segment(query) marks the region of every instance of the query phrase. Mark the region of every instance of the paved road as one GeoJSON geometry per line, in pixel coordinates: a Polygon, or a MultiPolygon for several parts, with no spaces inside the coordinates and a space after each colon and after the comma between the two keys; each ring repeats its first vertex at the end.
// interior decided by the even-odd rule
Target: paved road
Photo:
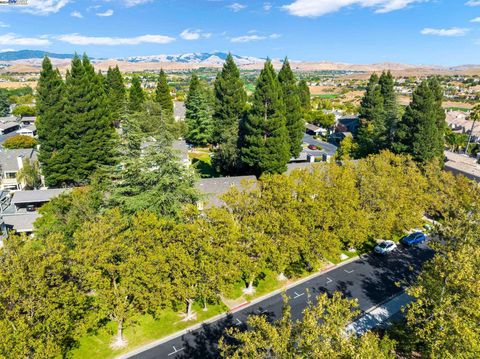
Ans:
{"type": "Polygon", "coordinates": [[[319,152],[325,153],[330,156],[332,156],[336,153],[337,149],[338,148],[334,145],[327,142],[322,141],[314,139],[311,135],[305,134],[304,133],[303,142],[308,144],[309,145],[313,145],[321,147],[323,149],[319,152]]]}
{"type": "MultiPolygon", "coordinates": [[[[390,297],[402,292],[403,288],[398,287],[395,283],[400,282],[406,286],[416,275],[424,262],[433,257],[433,251],[424,245],[413,248],[401,248],[396,252],[384,257],[373,255],[369,255],[319,276],[297,286],[287,291],[292,309],[292,317],[296,319],[301,318],[302,312],[307,304],[307,288],[313,297],[325,292],[332,293],[339,290],[348,297],[357,298],[361,311],[365,311],[383,302],[390,297]]],[[[212,324],[203,326],[202,328],[133,356],[136,359],[170,359],[188,358],[199,359],[218,358],[217,347],[218,341],[226,327],[236,326],[244,327],[248,316],[263,314],[272,319],[278,318],[281,314],[283,302],[281,295],[276,295],[258,304],[238,312],[212,324]]]]}

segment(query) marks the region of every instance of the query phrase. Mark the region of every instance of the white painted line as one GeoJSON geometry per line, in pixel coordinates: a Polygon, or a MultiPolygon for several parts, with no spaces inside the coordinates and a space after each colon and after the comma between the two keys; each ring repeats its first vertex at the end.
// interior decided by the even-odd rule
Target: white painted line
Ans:
{"type": "Polygon", "coordinates": [[[351,271],[343,270],[347,273],[350,274],[354,272],[354,270],[349,270],[351,271]]]}
{"type": "Polygon", "coordinates": [[[295,296],[293,299],[296,299],[304,295],[305,293],[298,294],[297,292],[294,292],[295,296]]]}
{"type": "Polygon", "coordinates": [[[332,278],[327,277],[327,283],[325,284],[329,284],[334,281],[331,279],[332,278]]]}
{"type": "Polygon", "coordinates": [[[179,349],[176,349],[175,345],[174,347],[173,345],[174,352],[173,352],[167,355],[169,356],[177,354],[179,352],[183,351],[184,349],[183,347],[179,349]]]}
{"type": "Polygon", "coordinates": [[[242,321],[240,321],[237,317],[236,320],[237,324],[234,325],[242,325],[243,324],[242,321]]]}
{"type": "Polygon", "coordinates": [[[257,309],[255,312],[259,315],[266,313],[268,310],[264,309],[264,310],[257,309]]]}

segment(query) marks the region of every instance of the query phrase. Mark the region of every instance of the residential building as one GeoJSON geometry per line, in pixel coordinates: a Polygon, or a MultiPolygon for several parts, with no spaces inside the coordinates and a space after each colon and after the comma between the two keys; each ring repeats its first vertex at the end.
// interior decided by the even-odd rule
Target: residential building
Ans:
{"type": "Polygon", "coordinates": [[[17,173],[23,168],[24,160],[27,160],[33,162],[38,160],[36,151],[33,149],[0,149],[0,169],[1,179],[0,190],[21,190],[25,187],[25,183],[19,182],[17,179],[17,173]]]}
{"type": "Polygon", "coordinates": [[[26,125],[26,126],[21,128],[16,132],[18,135],[22,135],[31,137],[35,137],[37,133],[36,126],[33,124],[29,124],[31,125],[26,125]]]}
{"type": "Polygon", "coordinates": [[[185,103],[183,102],[175,101],[174,104],[174,115],[175,121],[184,121],[186,116],[186,110],[185,103]]]}
{"type": "Polygon", "coordinates": [[[358,116],[345,116],[338,119],[336,129],[338,130],[335,132],[349,132],[355,135],[359,132],[358,131],[360,124],[360,120],[358,116]]]}
{"type": "Polygon", "coordinates": [[[13,193],[11,199],[11,203],[15,208],[15,212],[30,212],[36,210],[46,203],[50,202],[54,198],[59,196],[68,190],[64,188],[59,189],[48,189],[25,191],[18,191],[13,193]]]}
{"type": "Polygon", "coordinates": [[[201,211],[206,208],[217,207],[221,207],[226,204],[221,198],[222,195],[228,192],[231,188],[235,187],[241,190],[246,190],[256,188],[257,180],[255,176],[241,176],[237,177],[231,177],[213,178],[201,179],[196,186],[198,191],[203,195],[201,200],[196,204],[201,211]]]}
{"type": "Polygon", "coordinates": [[[309,135],[313,136],[324,135],[328,133],[328,130],[317,126],[312,124],[308,124],[308,123],[305,125],[306,129],[306,133],[309,135]]]}

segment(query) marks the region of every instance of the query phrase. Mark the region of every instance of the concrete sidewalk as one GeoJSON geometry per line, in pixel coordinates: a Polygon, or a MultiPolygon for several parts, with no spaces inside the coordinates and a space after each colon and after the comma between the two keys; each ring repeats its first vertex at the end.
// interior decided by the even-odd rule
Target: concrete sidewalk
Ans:
{"type": "Polygon", "coordinates": [[[365,314],[355,321],[347,326],[347,332],[361,335],[372,329],[389,323],[388,320],[400,312],[401,308],[413,301],[412,297],[405,293],[399,295],[378,306],[373,307],[367,310],[365,314]]]}

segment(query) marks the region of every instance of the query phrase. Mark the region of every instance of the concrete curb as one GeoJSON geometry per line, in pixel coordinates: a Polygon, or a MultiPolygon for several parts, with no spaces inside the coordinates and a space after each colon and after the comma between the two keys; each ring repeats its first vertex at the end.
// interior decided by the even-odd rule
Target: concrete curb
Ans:
{"type": "Polygon", "coordinates": [[[356,256],[336,265],[331,265],[320,271],[316,272],[309,276],[292,283],[258,298],[240,305],[224,313],[220,314],[175,333],[168,336],[145,345],[125,354],[115,357],[115,359],[126,359],[158,346],[196,330],[205,325],[211,324],[215,322],[239,311],[257,304],[265,300],[275,296],[281,293],[311,280],[343,266],[351,263],[361,258],[361,256],[356,256]]]}

